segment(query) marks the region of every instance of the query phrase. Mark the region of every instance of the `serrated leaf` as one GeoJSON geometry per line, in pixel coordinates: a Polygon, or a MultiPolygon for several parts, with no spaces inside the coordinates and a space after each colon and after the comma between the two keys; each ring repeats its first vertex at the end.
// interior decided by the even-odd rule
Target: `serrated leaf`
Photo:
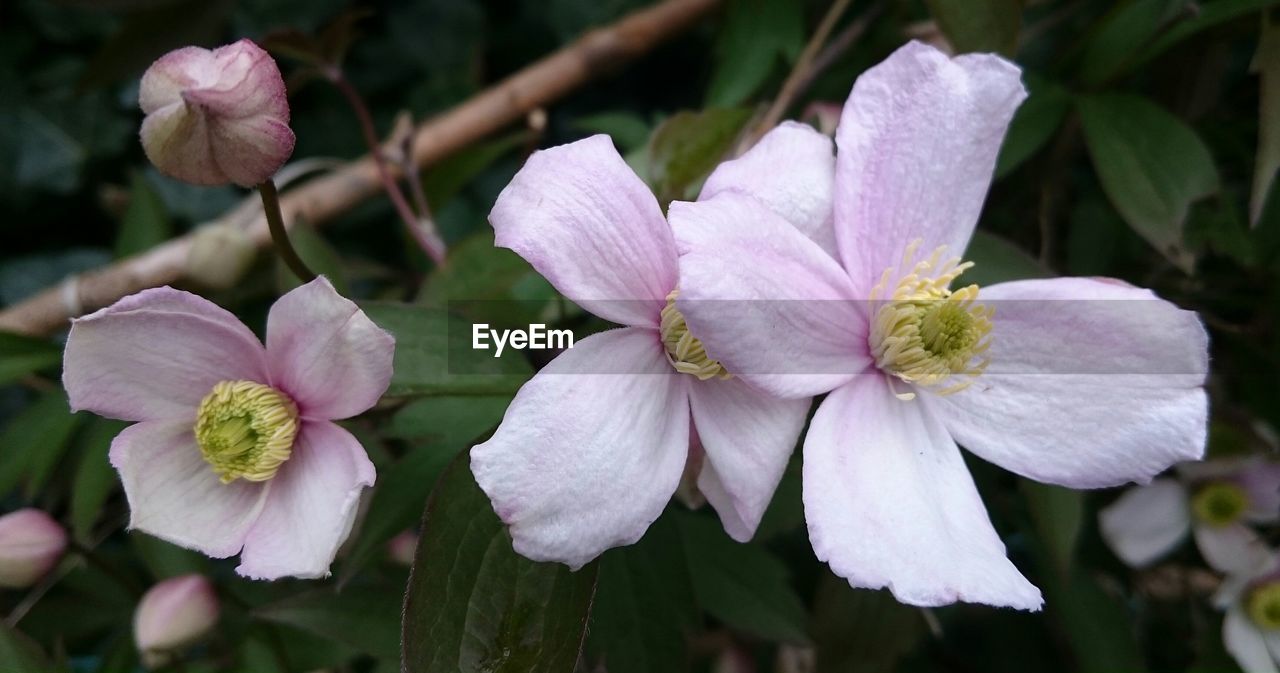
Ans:
{"type": "Polygon", "coordinates": [[[123,422],[101,418],[93,418],[81,433],[77,443],[81,447],[79,463],[72,482],[70,509],[71,532],[78,541],[86,542],[101,513],[102,506],[117,487],[116,473],[109,463],[108,457],[111,441],[127,426],[123,422]]]}
{"type": "Polygon", "coordinates": [[[925,0],[931,13],[940,28],[957,53],[982,52],[995,52],[1010,56],[1014,54],[1021,22],[1022,0],[925,0]]]}
{"type": "Polygon", "coordinates": [[[293,627],[352,646],[362,652],[384,659],[395,660],[400,654],[398,631],[400,607],[399,594],[391,587],[373,587],[361,586],[336,592],[331,588],[314,589],[254,608],[251,614],[256,618],[293,627]]]}
{"type": "Polygon", "coordinates": [[[129,204],[122,219],[120,230],[115,241],[115,254],[117,259],[145,251],[167,240],[171,234],[172,227],[166,206],[141,172],[135,171],[131,175],[129,204]]]}
{"type": "Polygon", "coordinates": [[[728,537],[716,519],[705,516],[685,515],[678,518],[693,585],[699,603],[705,611],[727,625],[774,642],[803,643],[809,639],[806,628],[807,613],[803,603],[790,583],[789,573],[785,565],[761,545],[738,543],[728,537]]]}
{"type": "Polygon", "coordinates": [[[61,361],[62,349],[59,345],[44,339],[0,331],[0,385],[6,384],[36,371],[54,366],[61,361]]]}
{"type": "Polygon", "coordinates": [[[658,127],[650,139],[648,166],[649,181],[664,209],[670,201],[681,199],[691,200],[695,198],[704,180],[728,152],[750,116],[749,110],[734,108],[709,108],[699,112],[684,111],[671,116],[658,127]]]}
{"type": "Polygon", "coordinates": [[[862,673],[888,673],[898,669],[897,663],[914,648],[927,630],[920,609],[898,603],[887,590],[854,589],[845,580],[824,572],[816,593],[812,629],[816,653],[816,672],[821,673],[839,673],[847,671],[862,673]]]}
{"type": "Polygon", "coordinates": [[[595,587],[596,563],[572,573],[564,565],[532,562],[516,554],[502,523],[492,511],[488,498],[475,483],[465,457],[453,462],[429,501],[404,604],[402,667],[408,673],[569,673],[578,659],[595,587]]]}
{"type": "Polygon", "coordinates": [[[1218,190],[1218,174],[1208,149],[1196,133],[1182,121],[1153,103],[1137,96],[1113,94],[1083,97],[1078,102],[1086,143],[1101,184],[1110,201],[1129,225],[1177,266],[1189,272],[1195,261],[1181,243],[1183,230],[1190,204],[1218,190]]]}
{"type": "Polygon", "coordinates": [[[52,468],[65,451],[76,427],[82,416],[70,413],[66,396],[60,388],[44,393],[10,420],[0,436],[0,494],[7,493],[20,481],[25,481],[28,498],[37,491],[52,468]]]}

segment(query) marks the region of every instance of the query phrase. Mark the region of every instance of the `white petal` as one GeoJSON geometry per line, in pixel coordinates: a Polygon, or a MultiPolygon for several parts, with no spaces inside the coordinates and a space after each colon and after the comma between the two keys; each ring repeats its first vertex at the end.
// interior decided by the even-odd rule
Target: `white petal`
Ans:
{"type": "Polygon", "coordinates": [[[1173,549],[1186,538],[1191,525],[1187,491],[1176,479],[1162,478],[1145,485],[1128,489],[1122,496],[1099,513],[1100,530],[1104,540],[1119,558],[1132,567],[1142,567],[1148,565],[1173,549]]]}
{"type": "Polygon", "coordinates": [[[1222,572],[1231,574],[1256,572],[1270,565],[1272,561],[1272,554],[1263,540],[1249,527],[1240,523],[1221,526],[1199,524],[1193,530],[1198,549],[1211,567],[1222,572]]]}
{"type": "Polygon", "coordinates": [[[1233,606],[1226,614],[1223,625],[1223,644],[1245,673],[1278,673],[1276,663],[1268,648],[1264,635],[1252,622],[1239,607],[1233,606]]]}

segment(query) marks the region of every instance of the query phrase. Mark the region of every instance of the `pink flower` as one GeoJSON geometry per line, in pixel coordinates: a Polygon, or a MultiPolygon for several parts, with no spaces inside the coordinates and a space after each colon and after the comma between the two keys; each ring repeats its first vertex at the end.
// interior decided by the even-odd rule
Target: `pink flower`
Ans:
{"type": "Polygon", "coordinates": [[[66,531],[44,511],[31,508],[25,508],[0,516],[0,587],[23,588],[33,585],[55,566],[65,550],[67,543],[66,531]]]}
{"type": "Polygon", "coordinates": [[[675,493],[689,454],[691,431],[695,427],[706,455],[697,483],[733,538],[750,539],[785,467],[810,405],[807,400],[773,400],[743,383],[706,356],[673,304],[678,282],[676,242],[654,196],[603,135],[535,153],[500,196],[490,216],[498,245],[518,252],[568,298],[598,316],[624,326],[578,340],[522,387],[492,438],[472,449],[471,464],[475,477],[510,530],[516,550],[527,557],[581,566],[605,550],[637,541],[675,493]]]}
{"type": "Polygon", "coordinates": [[[147,157],[161,172],[183,181],[200,185],[236,184],[250,188],[271,178],[292,153],[296,137],[288,126],[290,114],[283,79],[272,57],[251,41],[246,39],[210,51],[197,47],[185,47],[168,53],[151,65],[143,76],[139,91],[139,103],[146,116],[139,135],[147,157]]]}
{"type": "Polygon", "coordinates": [[[325,576],[337,550],[350,531],[361,491],[374,483],[374,468],[356,438],[330,420],[352,417],[370,408],[389,386],[394,340],[321,277],[282,296],[272,307],[267,322],[266,348],[233,314],[200,297],[166,287],[143,291],[73,323],[64,358],[64,382],[73,410],[86,409],[107,417],[137,422],[114,439],[109,458],[119,472],[132,510],[131,527],[220,559],[243,552],[237,573],[257,579],[325,576]]]}
{"type": "Polygon", "coordinates": [[[135,643],[146,665],[150,668],[160,667],[170,662],[175,652],[204,638],[215,626],[219,617],[220,609],[216,593],[211,583],[202,575],[192,574],[167,579],[151,587],[142,598],[136,609],[133,622],[135,643]]]}
{"type": "Polygon", "coordinates": [[[1098,487],[1147,480],[1175,462],[1200,458],[1205,441],[1207,336],[1196,316],[1124,283],[1072,278],[1003,283],[987,288],[950,286],[969,266],[958,261],[974,229],[1006,127],[1025,94],[1017,67],[991,54],[949,57],[930,47],[911,42],[859,78],[843,110],[834,159],[824,137],[791,125],[773,133],[816,136],[806,144],[756,148],[738,162],[761,179],[791,178],[796,199],[779,205],[745,194],[723,193],[697,203],[674,203],[668,211],[680,250],[681,293],[677,305],[709,354],[748,383],[789,399],[830,392],[816,412],[804,443],[804,505],[815,554],[856,587],[887,587],[904,603],[935,606],[963,600],[1036,610],[1042,597],[1007,558],[956,444],[1025,477],[1073,487],[1098,487]],[[792,211],[819,212],[832,212],[833,237],[795,227],[792,211]],[[834,192],[829,203],[813,204],[808,182],[833,173],[834,192]]]}
{"type": "Polygon", "coordinates": [[[1179,467],[1180,478],[1159,478],[1146,485],[1132,488],[1099,513],[1100,529],[1104,539],[1121,560],[1133,567],[1144,567],[1173,550],[1192,532],[1201,555],[1216,570],[1227,573],[1245,572],[1271,561],[1271,552],[1249,524],[1268,524],[1280,521],[1280,466],[1259,457],[1188,464],[1179,467]]]}
{"type": "Polygon", "coordinates": [[[1245,673],[1277,673],[1280,669],[1280,563],[1272,550],[1268,564],[1260,568],[1241,570],[1227,576],[1214,597],[1215,606],[1226,612],[1223,622],[1223,645],[1245,673]]]}

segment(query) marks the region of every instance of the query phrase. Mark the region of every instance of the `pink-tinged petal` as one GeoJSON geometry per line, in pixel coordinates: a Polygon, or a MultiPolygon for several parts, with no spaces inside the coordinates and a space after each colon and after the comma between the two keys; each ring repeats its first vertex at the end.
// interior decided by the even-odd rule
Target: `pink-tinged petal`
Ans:
{"type": "Polygon", "coordinates": [[[270,490],[261,513],[246,538],[237,574],[256,579],[276,579],[284,577],[319,578],[326,576],[339,547],[350,533],[362,491],[375,483],[375,470],[362,446],[347,430],[327,421],[303,422],[290,458],[270,482],[270,490]]]}
{"type": "Polygon", "coordinates": [[[806,518],[815,554],[855,587],[875,588],[888,587],[899,601],[912,605],[935,606],[961,601],[1036,610],[1042,606],[1041,595],[1006,557],[1004,545],[993,528],[959,450],[940,423],[917,401],[899,400],[881,375],[866,375],[831,393],[821,404],[812,421],[804,446],[803,490],[806,518]]]}
{"type": "Polygon", "coordinates": [[[730,536],[743,543],[751,538],[771,499],[801,432],[810,404],[810,399],[779,399],[757,390],[737,379],[692,382],[689,395],[693,422],[705,453],[704,467],[699,476],[699,486],[720,515],[730,536]]]}
{"type": "Polygon", "coordinates": [[[1197,316],[1136,287],[1084,278],[1061,278],[1008,282],[983,289],[979,299],[995,309],[989,369],[967,389],[951,395],[926,397],[957,441],[986,460],[1033,479],[1078,488],[1108,487],[1132,481],[1145,482],[1177,462],[1201,458],[1206,441],[1207,399],[1202,387],[1207,371],[1207,335],[1197,316]]]}
{"type": "Polygon", "coordinates": [[[260,115],[252,117],[225,121],[212,119],[209,123],[210,145],[209,149],[220,171],[229,181],[244,187],[251,188],[273,175],[292,155],[295,144],[295,135],[286,122],[268,115],[260,115]]]}
{"type": "Polygon", "coordinates": [[[673,372],[655,331],[639,328],[622,328],[588,336],[560,355],[521,388],[491,439],[471,449],[471,467],[478,483],[489,497],[498,516],[509,525],[516,552],[536,561],[557,561],[577,569],[607,549],[635,543],[660,514],[677,488],[690,448],[688,384],[694,378],[673,372]]]}
{"type": "Polygon", "coordinates": [[[303,417],[313,419],[342,419],[356,415],[372,407],[386,390],[391,379],[394,337],[374,324],[355,303],[339,295],[326,278],[320,277],[281,296],[271,309],[267,326],[267,352],[272,384],[291,396],[303,417]]]}
{"type": "Polygon", "coordinates": [[[214,141],[208,117],[192,111],[186,103],[178,102],[161,108],[149,114],[144,118],[139,135],[146,156],[162,173],[179,180],[193,184],[211,186],[226,184],[230,180],[216,160],[211,148],[214,141]]]}
{"type": "Polygon", "coordinates": [[[866,369],[871,361],[867,351],[866,302],[858,299],[844,270],[814,242],[749,196],[722,194],[712,199],[695,203],[674,202],[668,211],[680,251],[681,284],[677,304],[692,334],[700,340],[709,356],[721,362],[729,372],[774,395],[791,398],[808,397],[829,391],[866,369]]]}
{"type": "Polygon", "coordinates": [[[996,157],[1012,115],[1026,95],[1017,66],[995,55],[973,54],[952,58],[920,42],[910,42],[858,78],[845,105],[837,133],[835,228],[841,258],[864,294],[878,281],[881,273],[898,262],[907,243],[921,237],[925,251],[947,244],[953,255],[960,255],[969,241],[990,184],[996,157]]]}
{"type": "Polygon", "coordinates": [[[217,73],[217,82],[200,90],[203,95],[203,102],[220,115],[229,118],[246,118],[261,115],[271,116],[286,124],[290,118],[286,87],[278,67],[268,52],[249,39],[241,39],[235,43],[214,49],[211,54],[214,63],[212,70],[217,73]]]}
{"type": "Polygon", "coordinates": [[[1245,513],[1246,518],[1251,522],[1264,524],[1277,522],[1280,518],[1280,464],[1260,457],[1249,462],[1236,478],[1249,496],[1249,505],[1245,513]]]}
{"type": "Polygon", "coordinates": [[[763,136],[757,144],[739,158],[721,163],[707,179],[698,200],[706,200],[725,192],[743,194],[754,197],[814,241],[832,256],[836,255],[835,236],[832,224],[832,198],[835,164],[832,139],[805,124],[786,121],[763,136]]]}
{"type": "Polygon", "coordinates": [[[1234,606],[1227,611],[1223,624],[1223,644],[1228,653],[1233,657],[1244,673],[1278,673],[1276,662],[1269,650],[1266,636],[1249,618],[1240,607],[1234,606]]]}
{"type": "Polygon", "coordinates": [[[1201,555],[1212,568],[1228,574],[1257,572],[1271,565],[1272,553],[1257,533],[1244,524],[1237,523],[1219,526],[1204,524],[1197,525],[1194,530],[1194,536],[1201,555]]]}
{"type": "Polygon", "coordinates": [[[1191,523],[1187,491],[1177,479],[1164,478],[1155,480],[1149,484],[1129,489],[1118,499],[1099,513],[1100,532],[1108,545],[1119,558],[1131,567],[1145,567],[1174,549],[1189,534],[1191,523]]]}
{"type": "Polygon", "coordinates": [[[185,47],[170,52],[158,59],[145,71],[139,86],[139,103],[144,114],[150,114],[164,107],[182,102],[182,92],[187,89],[206,85],[216,80],[217,74],[213,52],[199,47],[185,47]]]}
{"type": "Polygon", "coordinates": [[[110,449],[110,462],[118,471],[132,513],[129,527],[215,558],[226,558],[239,552],[250,529],[259,517],[270,485],[240,480],[224,485],[202,456],[189,421],[157,420],[133,424],[115,438],[110,449]]]}
{"type": "Polygon", "coordinates": [[[196,408],[217,382],[228,380],[266,381],[265,351],[256,337],[235,316],[199,296],[166,287],[146,290],[122,299],[112,306],[73,321],[64,357],[63,383],[67,390],[72,410],[88,410],[104,416],[126,420],[151,420],[169,418],[194,419],[196,408]]]}
{"type": "Polygon", "coordinates": [[[677,278],[676,252],[670,229],[653,194],[619,155],[608,136],[599,135],[534,153],[499,196],[489,218],[494,229],[496,246],[509,248],[521,255],[565,296],[596,315],[624,325],[656,327],[667,294],[675,287],[677,278]]]}

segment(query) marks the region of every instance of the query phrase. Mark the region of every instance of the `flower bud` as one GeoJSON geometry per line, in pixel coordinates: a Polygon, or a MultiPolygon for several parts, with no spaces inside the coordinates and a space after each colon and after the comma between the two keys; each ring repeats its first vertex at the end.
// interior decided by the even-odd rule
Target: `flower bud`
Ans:
{"type": "Polygon", "coordinates": [[[140,83],[139,104],[146,115],[139,135],[148,158],[162,172],[179,180],[200,185],[217,185],[232,183],[249,188],[268,180],[292,154],[295,138],[289,127],[289,111],[284,83],[277,65],[268,53],[247,39],[211,51],[196,47],[185,47],[166,54],[149,67],[140,83]]]}
{"type": "Polygon", "coordinates": [[[407,530],[390,539],[387,544],[387,552],[390,559],[395,563],[406,566],[412,566],[416,549],[419,541],[419,536],[417,532],[411,530],[407,530]]]}
{"type": "Polygon", "coordinates": [[[27,508],[0,517],[0,587],[23,588],[32,585],[51,570],[64,552],[67,542],[66,532],[49,515],[40,510],[27,508]]]}
{"type": "Polygon", "coordinates": [[[146,666],[153,668],[165,665],[171,660],[174,652],[198,641],[213,629],[219,617],[219,604],[212,584],[203,575],[191,574],[164,580],[148,590],[139,603],[134,616],[134,630],[135,642],[146,666]]]}

